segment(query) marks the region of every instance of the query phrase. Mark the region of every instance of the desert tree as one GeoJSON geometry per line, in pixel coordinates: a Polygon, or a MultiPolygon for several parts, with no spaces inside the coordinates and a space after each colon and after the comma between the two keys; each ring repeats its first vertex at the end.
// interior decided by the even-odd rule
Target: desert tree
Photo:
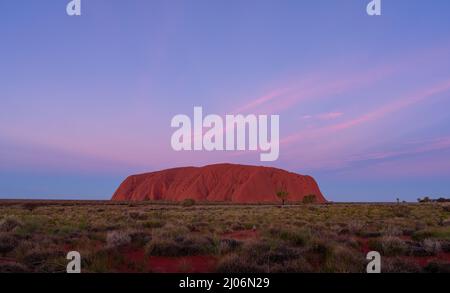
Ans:
{"type": "Polygon", "coordinates": [[[287,198],[289,194],[287,191],[283,190],[278,190],[276,194],[278,198],[282,201],[282,205],[284,205],[286,200],[287,200],[287,198]]]}

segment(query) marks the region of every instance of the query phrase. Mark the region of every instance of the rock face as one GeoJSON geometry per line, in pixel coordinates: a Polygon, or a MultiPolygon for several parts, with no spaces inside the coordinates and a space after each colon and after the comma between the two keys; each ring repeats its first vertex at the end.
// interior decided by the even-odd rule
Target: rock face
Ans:
{"type": "Polygon", "coordinates": [[[300,202],[306,195],[315,194],[317,203],[322,203],[326,201],[314,179],[309,176],[300,175],[276,168],[228,164],[217,164],[201,167],[182,167],[155,172],[129,176],[119,187],[111,199],[115,201],[139,201],[150,200],[181,201],[188,198],[200,201],[243,203],[279,203],[280,199],[276,195],[278,191],[288,191],[287,202],[300,202]]]}

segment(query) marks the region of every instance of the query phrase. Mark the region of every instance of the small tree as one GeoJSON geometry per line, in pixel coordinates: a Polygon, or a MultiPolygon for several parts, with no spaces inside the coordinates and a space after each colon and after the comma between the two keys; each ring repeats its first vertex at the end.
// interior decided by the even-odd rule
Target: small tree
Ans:
{"type": "Polygon", "coordinates": [[[418,199],[419,203],[426,203],[431,202],[431,199],[427,196],[426,196],[422,199],[420,198],[418,199]]]}
{"type": "Polygon", "coordinates": [[[303,199],[302,202],[305,204],[309,204],[316,203],[317,201],[316,195],[314,194],[308,194],[310,195],[306,195],[303,199]]]}
{"type": "Polygon", "coordinates": [[[282,201],[282,205],[284,205],[286,200],[287,200],[287,198],[289,194],[287,191],[283,190],[279,191],[278,190],[276,194],[278,198],[282,201]]]}

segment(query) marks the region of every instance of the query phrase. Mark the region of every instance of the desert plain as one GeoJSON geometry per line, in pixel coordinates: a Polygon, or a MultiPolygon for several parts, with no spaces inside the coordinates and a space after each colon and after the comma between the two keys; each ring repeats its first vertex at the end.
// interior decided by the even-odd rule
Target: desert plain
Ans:
{"type": "Polygon", "coordinates": [[[0,272],[65,272],[68,261],[65,257],[69,251],[78,251],[81,256],[81,270],[85,273],[104,272],[187,273],[208,272],[241,273],[249,272],[282,273],[292,272],[345,273],[349,272],[364,273],[367,265],[366,254],[370,251],[378,251],[382,257],[381,271],[389,273],[406,272],[450,272],[450,205],[445,203],[345,203],[305,204],[246,204],[204,203],[189,201],[178,203],[146,201],[142,202],[108,201],[54,201],[0,200],[0,272]]]}

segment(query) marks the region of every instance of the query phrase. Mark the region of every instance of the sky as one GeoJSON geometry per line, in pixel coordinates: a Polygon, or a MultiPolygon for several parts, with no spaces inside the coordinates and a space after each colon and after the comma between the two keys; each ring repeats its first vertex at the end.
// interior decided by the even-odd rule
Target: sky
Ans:
{"type": "Polygon", "coordinates": [[[421,196],[450,197],[450,0],[382,0],[382,16],[368,16],[365,8],[369,0],[117,0],[82,0],[82,17],[66,16],[66,0],[2,0],[0,23],[0,198],[108,199],[127,175],[187,165],[199,166],[223,162],[272,166],[314,177],[329,201],[414,201],[421,196]],[[174,152],[170,145],[172,117],[178,114],[193,115],[193,106],[202,106],[205,114],[280,114],[280,158],[273,162],[260,162],[258,152],[174,152]]]}

